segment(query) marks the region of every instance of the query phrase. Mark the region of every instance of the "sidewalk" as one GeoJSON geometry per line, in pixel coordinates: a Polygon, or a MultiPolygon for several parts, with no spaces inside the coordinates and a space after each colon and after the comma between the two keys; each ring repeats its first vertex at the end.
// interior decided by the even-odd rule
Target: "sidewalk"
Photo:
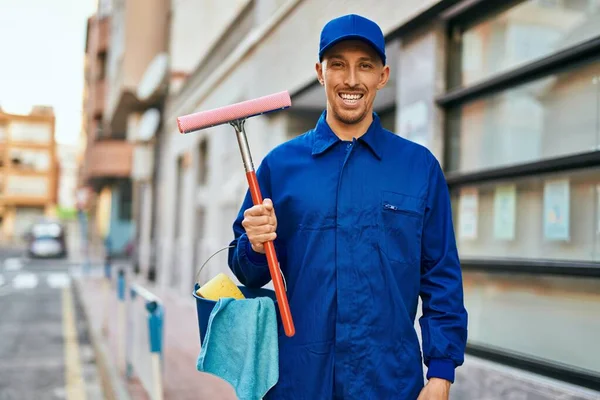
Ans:
{"type": "MultiPolygon", "coordinates": [[[[164,378],[163,382],[165,399],[190,400],[236,400],[235,391],[224,381],[211,375],[196,371],[196,361],[200,348],[195,304],[190,296],[189,301],[168,292],[162,292],[144,282],[138,282],[161,299],[165,307],[164,334],[164,358],[163,362],[164,378]]],[[[124,365],[118,361],[118,344],[117,340],[118,326],[116,319],[118,304],[116,290],[113,282],[107,299],[104,290],[106,282],[99,278],[77,279],[76,286],[86,312],[91,331],[98,342],[96,347],[105,350],[105,376],[117,376],[117,381],[111,383],[113,392],[126,391],[132,400],[145,400],[150,399],[138,380],[126,380],[124,365]],[[110,322],[106,325],[107,330],[103,333],[103,323],[107,314],[110,322]]],[[[113,397],[120,400],[125,398],[125,392],[113,397]]]]}
{"type": "MultiPolygon", "coordinates": [[[[165,399],[190,400],[235,400],[236,396],[232,388],[225,382],[214,376],[198,372],[196,368],[196,359],[200,349],[195,304],[192,299],[169,292],[162,292],[145,282],[138,282],[161,299],[165,307],[164,334],[164,389],[165,399]]],[[[501,400],[510,398],[526,400],[591,400],[600,399],[599,393],[511,368],[471,356],[466,356],[465,365],[457,370],[457,378],[451,392],[450,400],[501,400]]],[[[96,353],[100,353],[99,366],[104,373],[105,383],[111,380],[106,377],[115,376],[110,386],[117,394],[106,398],[122,400],[150,400],[148,396],[138,380],[126,380],[124,366],[118,364],[117,336],[118,332],[117,315],[117,297],[114,282],[109,292],[108,300],[105,300],[104,281],[98,277],[76,280],[76,287],[88,317],[91,335],[101,344],[96,344],[96,353]],[[107,334],[101,334],[106,311],[109,318],[107,334]]]]}

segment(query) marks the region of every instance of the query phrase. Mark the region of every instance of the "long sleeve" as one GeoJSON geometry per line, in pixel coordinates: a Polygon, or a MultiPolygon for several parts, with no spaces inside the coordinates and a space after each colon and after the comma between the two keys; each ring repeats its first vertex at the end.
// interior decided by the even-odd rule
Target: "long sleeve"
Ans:
{"type": "MultiPolygon", "coordinates": [[[[267,259],[265,254],[258,253],[253,250],[244,229],[242,225],[245,210],[253,206],[251,195],[249,190],[247,190],[243,203],[233,225],[234,238],[230,244],[235,247],[229,248],[228,263],[230,268],[242,284],[248,287],[258,288],[267,284],[271,279],[267,259]]],[[[256,172],[258,182],[263,198],[271,198],[270,173],[266,157],[259,167],[256,172]]],[[[274,242],[279,257],[278,246],[278,238],[274,242]]],[[[276,213],[277,211],[276,206],[274,204],[276,213]]]]}
{"type": "Polygon", "coordinates": [[[449,191],[439,163],[434,157],[430,169],[426,213],[424,221],[422,240],[421,288],[420,296],[422,300],[423,314],[419,321],[422,333],[424,361],[428,369],[427,378],[438,377],[454,382],[456,368],[464,363],[464,354],[467,338],[467,313],[464,307],[462,276],[454,232],[449,191]]]}

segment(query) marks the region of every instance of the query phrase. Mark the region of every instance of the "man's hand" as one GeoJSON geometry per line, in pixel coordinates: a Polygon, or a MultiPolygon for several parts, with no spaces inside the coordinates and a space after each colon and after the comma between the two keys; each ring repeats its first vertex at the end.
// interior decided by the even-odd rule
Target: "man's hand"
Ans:
{"type": "Polygon", "coordinates": [[[422,390],[417,400],[448,400],[451,383],[445,379],[435,378],[431,378],[422,390]]]}
{"type": "Polygon", "coordinates": [[[256,205],[248,209],[244,213],[244,217],[242,224],[246,232],[248,238],[253,250],[256,252],[265,254],[264,243],[268,241],[273,241],[276,237],[277,221],[272,201],[269,199],[264,199],[262,205],[256,205]]]}

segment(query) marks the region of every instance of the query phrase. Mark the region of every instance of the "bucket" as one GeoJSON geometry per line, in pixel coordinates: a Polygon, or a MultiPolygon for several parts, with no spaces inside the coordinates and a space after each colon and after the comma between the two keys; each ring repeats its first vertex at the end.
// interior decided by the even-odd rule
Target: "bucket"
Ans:
{"type": "MultiPolygon", "coordinates": [[[[200,344],[203,343],[208,324],[209,317],[213,309],[217,302],[216,301],[203,298],[197,295],[196,291],[201,286],[196,283],[194,289],[193,295],[195,299],[196,303],[197,316],[199,328],[200,344]]],[[[247,299],[261,297],[269,297],[274,301],[276,310],[277,310],[277,305],[275,292],[269,289],[261,288],[256,289],[243,286],[238,286],[238,287],[245,297],[247,299]]],[[[280,319],[278,311],[276,311],[277,317],[278,327],[280,319]]]]}
{"type": "MultiPolygon", "coordinates": [[[[229,246],[219,250],[209,257],[197,272],[196,278],[196,282],[194,286],[194,290],[192,294],[195,299],[196,305],[198,325],[199,329],[200,343],[202,346],[207,328],[210,315],[217,301],[201,297],[196,293],[200,286],[197,282],[199,274],[208,261],[215,255],[221,251],[228,249],[233,246],[229,246]]],[[[247,300],[248,299],[262,297],[268,297],[272,299],[275,306],[278,330],[281,330],[281,318],[278,309],[275,291],[270,289],[262,288],[250,288],[238,285],[237,286],[247,300]]]]}

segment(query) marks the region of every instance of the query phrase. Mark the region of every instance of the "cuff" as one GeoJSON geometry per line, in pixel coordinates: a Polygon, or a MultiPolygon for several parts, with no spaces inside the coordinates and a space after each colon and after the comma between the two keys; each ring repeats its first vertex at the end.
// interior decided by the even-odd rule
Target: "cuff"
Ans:
{"type": "Polygon", "coordinates": [[[251,244],[247,238],[244,233],[243,239],[245,243],[244,248],[244,252],[249,261],[253,264],[259,266],[268,265],[267,259],[265,254],[258,253],[253,250],[251,244]]]}
{"type": "Polygon", "coordinates": [[[427,379],[434,378],[439,378],[447,380],[454,384],[455,374],[455,365],[453,361],[449,359],[432,359],[429,363],[427,374],[427,379]]]}

